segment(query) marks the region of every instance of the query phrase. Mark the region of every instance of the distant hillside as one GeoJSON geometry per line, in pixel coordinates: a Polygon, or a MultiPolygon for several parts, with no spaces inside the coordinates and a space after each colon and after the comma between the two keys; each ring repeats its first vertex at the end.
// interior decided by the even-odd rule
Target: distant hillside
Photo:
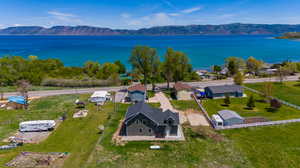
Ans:
{"type": "Polygon", "coordinates": [[[267,34],[282,34],[286,32],[300,32],[300,25],[268,24],[243,24],[237,23],[235,24],[213,25],[199,25],[177,26],[162,26],[149,28],[145,28],[137,30],[132,30],[122,29],[124,30],[116,29],[105,28],[86,26],[56,26],[49,28],[40,27],[36,26],[27,26],[11,27],[3,29],[0,29],[0,35],[244,35],[267,34]]]}
{"type": "Polygon", "coordinates": [[[300,39],[300,32],[287,32],[289,33],[284,33],[284,35],[276,38],[279,39],[300,39]]]}

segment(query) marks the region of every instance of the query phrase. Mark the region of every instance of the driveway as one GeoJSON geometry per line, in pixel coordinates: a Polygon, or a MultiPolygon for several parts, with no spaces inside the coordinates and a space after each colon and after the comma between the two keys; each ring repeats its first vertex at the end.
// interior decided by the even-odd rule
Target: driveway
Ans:
{"type": "Polygon", "coordinates": [[[119,90],[121,91],[116,92],[115,97],[115,102],[119,102],[117,103],[123,102],[123,101],[127,95],[127,92],[123,90],[119,90]]]}

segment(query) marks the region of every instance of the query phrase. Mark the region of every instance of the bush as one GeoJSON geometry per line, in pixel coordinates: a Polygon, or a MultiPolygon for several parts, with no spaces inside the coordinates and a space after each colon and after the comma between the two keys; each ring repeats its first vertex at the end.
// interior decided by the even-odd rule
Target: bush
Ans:
{"type": "Polygon", "coordinates": [[[228,106],[231,104],[230,97],[229,95],[225,95],[224,103],[227,107],[228,106]]]}
{"type": "Polygon", "coordinates": [[[276,99],[271,99],[270,104],[270,105],[273,110],[277,110],[282,106],[281,102],[276,99]]]}

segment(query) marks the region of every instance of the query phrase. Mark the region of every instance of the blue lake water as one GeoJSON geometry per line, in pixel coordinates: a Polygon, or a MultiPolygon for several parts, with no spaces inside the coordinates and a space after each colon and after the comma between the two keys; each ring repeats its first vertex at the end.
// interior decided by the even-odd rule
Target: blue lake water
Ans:
{"type": "Polygon", "coordinates": [[[27,57],[29,55],[37,55],[40,59],[51,58],[59,58],[68,66],[82,66],[86,60],[98,61],[101,63],[120,60],[129,67],[128,61],[132,48],[136,45],[148,45],[157,48],[159,55],[163,58],[165,50],[169,47],[185,52],[189,57],[192,63],[195,68],[206,68],[214,64],[223,64],[225,57],[234,56],[245,58],[252,56],[270,63],[274,63],[286,60],[300,61],[300,41],[272,39],[273,35],[248,35],[246,36],[0,36],[0,56],[7,55],[15,55],[27,57]]]}

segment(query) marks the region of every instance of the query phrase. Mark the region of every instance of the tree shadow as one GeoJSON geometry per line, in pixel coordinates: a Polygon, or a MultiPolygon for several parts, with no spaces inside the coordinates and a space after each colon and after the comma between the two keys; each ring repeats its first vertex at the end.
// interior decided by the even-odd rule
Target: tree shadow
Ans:
{"type": "Polygon", "coordinates": [[[243,108],[246,110],[250,110],[248,111],[252,110],[250,111],[254,110],[254,108],[246,107],[243,108]]]}
{"type": "Polygon", "coordinates": [[[272,108],[270,107],[266,107],[268,108],[264,108],[268,111],[267,112],[275,113],[279,110],[277,109],[272,108]]]}

